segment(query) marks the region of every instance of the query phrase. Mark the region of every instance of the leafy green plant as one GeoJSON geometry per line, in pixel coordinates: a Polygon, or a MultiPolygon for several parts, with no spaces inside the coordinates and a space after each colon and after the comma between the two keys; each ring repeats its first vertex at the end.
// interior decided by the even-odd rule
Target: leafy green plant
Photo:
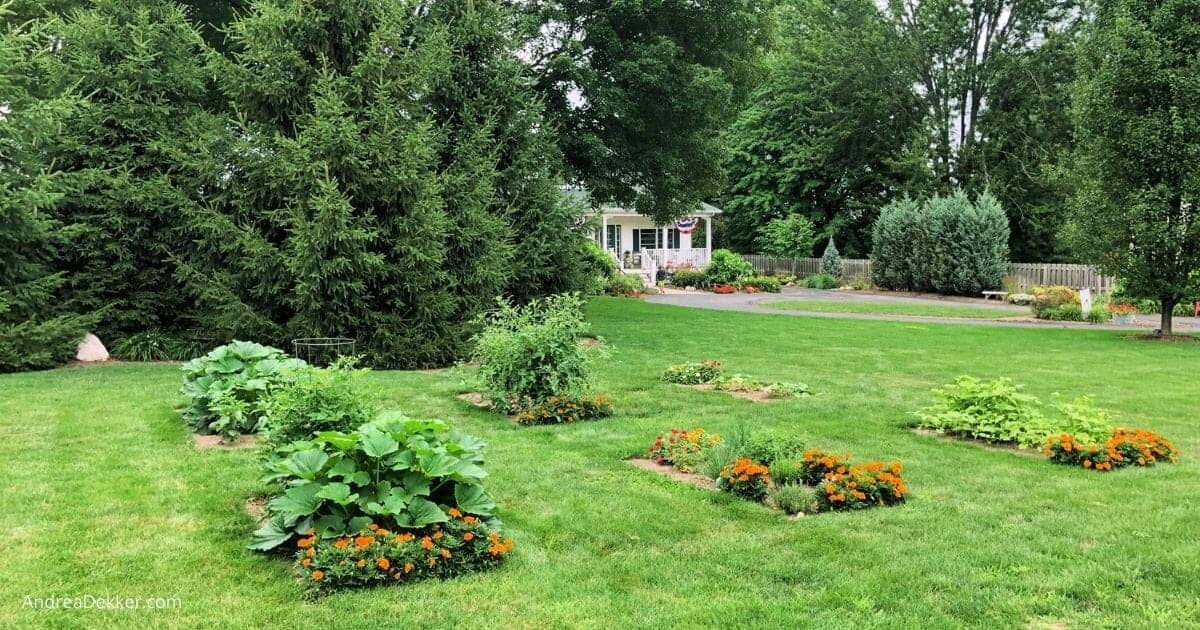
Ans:
{"type": "Polygon", "coordinates": [[[777,485],[768,492],[768,499],[774,506],[788,514],[797,514],[812,513],[816,511],[815,492],[810,488],[792,483],[782,483],[772,475],[772,479],[777,485]]]}
{"type": "Polygon", "coordinates": [[[954,383],[932,390],[936,400],[933,405],[917,412],[918,426],[949,434],[995,442],[1010,442],[1025,447],[1039,447],[1045,437],[1054,431],[1054,426],[1040,410],[1041,405],[1037,398],[1021,392],[1020,387],[1007,378],[985,381],[969,376],[960,376],[954,383]]]}
{"type": "Polygon", "coordinates": [[[771,276],[754,276],[747,279],[742,282],[742,287],[752,287],[762,292],[775,293],[780,293],[782,285],[779,279],[771,276]]]}
{"type": "Polygon", "coordinates": [[[294,441],[311,439],[318,433],[326,431],[351,431],[375,418],[378,412],[375,393],[367,388],[365,381],[368,369],[354,369],[354,358],[342,358],[327,368],[309,367],[297,370],[291,380],[276,387],[265,402],[266,418],[264,433],[266,449],[270,450],[294,441]]]}
{"type": "Polygon", "coordinates": [[[805,288],[826,290],[838,288],[839,282],[831,275],[827,274],[817,274],[805,278],[802,283],[805,288]]]}
{"type": "Polygon", "coordinates": [[[762,391],[766,392],[769,398],[806,397],[812,395],[811,391],[806,384],[800,383],[772,382],[761,387],[762,391]]]}
{"type": "Polygon", "coordinates": [[[721,440],[706,450],[706,457],[701,467],[701,473],[712,479],[718,478],[724,468],[745,455],[745,450],[749,437],[745,425],[738,424],[733,431],[723,433],[721,440]]]}
{"type": "Polygon", "coordinates": [[[525,406],[515,416],[516,422],[523,425],[546,424],[567,424],[610,417],[613,413],[613,407],[609,399],[604,396],[553,396],[545,400],[525,406]]]}
{"type": "Polygon", "coordinates": [[[1105,304],[1095,303],[1087,314],[1087,321],[1094,324],[1100,324],[1109,322],[1112,318],[1112,313],[1105,304]]]}
{"type": "Polygon", "coordinates": [[[687,268],[682,268],[674,271],[670,277],[670,285],[681,288],[705,286],[707,280],[707,274],[702,270],[687,268]]]}
{"type": "Polygon", "coordinates": [[[553,396],[579,396],[590,382],[588,351],[577,341],[588,329],[583,317],[581,298],[575,295],[563,294],[533,301],[523,306],[516,306],[501,300],[498,310],[485,319],[485,328],[475,337],[474,359],[479,363],[477,374],[487,391],[493,407],[506,412],[517,412],[523,407],[542,402],[553,396]]]}
{"type": "Polygon", "coordinates": [[[618,296],[635,297],[645,293],[646,289],[645,282],[642,276],[638,274],[622,273],[618,273],[610,278],[606,291],[610,295],[618,296]]]}
{"type": "Polygon", "coordinates": [[[663,380],[671,383],[692,385],[709,383],[722,376],[723,372],[720,362],[715,361],[702,360],[698,362],[687,362],[670,366],[663,374],[663,380]]]}
{"type": "Polygon", "coordinates": [[[484,519],[494,531],[501,525],[493,519],[495,504],[482,487],[485,444],[479,439],[453,431],[440,420],[416,420],[397,416],[378,419],[350,432],[329,431],[318,434],[314,439],[283,446],[264,465],[263,481],[278,488],[268,503],[268,522],[254,534],[250,549],[269,550],[311,531],[319,538],[350,536],[373,524],[392,530],[424,528],[450,520],[450,509],[484,519]]]}
{"type": "Polygon", "coordinates": [[[712,284],[731,284],[738,283],[754,275],[754,270],[752,265],[740,256],[727,249],[718,249],[712,252],[711,259],[704,271],[708,282],[712,284]]]}
{"type": "Polygon", "coordinates": [[[804,484],[804,479],[805,465],[803,460],[798,457],[790,457],[788,458],[778,459],[768,465],[770,478],[777,484],[804,484]]]}
{"type": "Polygon", "coordinates": [[[1063,420],[1055,425],[1053,432],[1069,434],[1081,442],[1088,444],[1097,443],[1109,437],[1112,432],[1114,423],[1110,414],[1103,410],[1095,407],[1094,400],[1088,396],[1080,396],[1069,400],[1059,395],[1055,395],[1058,400],[1055,407],[1061,414],[1063,420]]]}
{"type": "Polygon", "coordinates": [[[257,431],[267,414],[266,404],[269,396],[275,388],[289,381],[296,371],[306,366],[305,362],[288,357],[280,350],[251,342],[235,341],[213,350],[204,356],[190,361],[183,366],[184,377],[181,391],[189,400],[182,413],[185,420],[194,431],[205,434],[219,434],[226,439],[257,431]]]}
{"type": "Polygon", "coordinates": [[[116,342],[113,346],[113,356],[121,360],[142,362],[178,360],[182,358],[192,358],[184,356],[186,345],[176,338],[158,329],[152,329],[124,337],[116,342]]]}
{"type": "Polygon", "coordinates": [[[789,258],[803,258],[811,255],[814,242],[814,236],[815,228],[811,220],[802,214],[794,213],[785,217],[774,219],[761,228],[757,241],[760,250],[764,255],[789,258]]]}

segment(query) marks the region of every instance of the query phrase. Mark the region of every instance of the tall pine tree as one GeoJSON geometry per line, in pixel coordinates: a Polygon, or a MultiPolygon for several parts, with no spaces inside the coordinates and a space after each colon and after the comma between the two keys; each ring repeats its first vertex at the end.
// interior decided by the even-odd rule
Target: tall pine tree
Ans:
{"type": "MultiPolygon", "coordinates": [[[[65,278],[48,270],[55,244],[54,231],[60,227],[49,213],[62,197],[61,178],[50,171],[46,140],[56,135],[59,122],[74,104],[66,97],[38,98],[34,78],[43,75],[49,39],[33,25],[0,29],[0,372],[50,368],[72,357],[89,324],[88,319],[63,310],[57,295],[65,278]]],[[[0,5],[0,19],[7,15],[5,6],[0,5]]]]}

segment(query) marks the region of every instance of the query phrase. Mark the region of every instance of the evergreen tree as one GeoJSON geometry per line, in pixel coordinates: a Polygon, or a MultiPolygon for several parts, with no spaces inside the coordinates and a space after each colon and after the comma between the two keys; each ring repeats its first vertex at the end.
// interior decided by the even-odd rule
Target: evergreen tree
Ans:
{"type": "Polygon", "coordinates": [[[820,269],[822,274],[826,274],[837,278],[841,278],[843,271],[843,263],[839,252],[832,236],[828,239],[828,242],[820,262],[820,269]]]}
{"type": "MultiPolygon", "coordinates": [[[[73,356],[90,320],[61,309],[58,294],[65,277],[60,273],[52,273],[48,267],[55,244],[54,232],[62,227],[48,214],[62,197],[61,178],[50,170],[46,142],[57,134],[59,122],[74,104],[66,97],[40,98],[35,94],[37,77],[42,76],[49,39],[36,25],[0,29],[0,372],[52,368],[73,356]]],[[[0,5],[0,19],[9,16],[6,5],[0,5]]]]}
{"type": "Polygon", "coordinates": [[[99,334],[105,339],[152,328],[179,329],[188,325],[182,317],[192,310],[171,261],[180,254],[182,223],[208,183],[217,179],[222,165],[210,159],[210,144],[222,140],[224,119],[206,111],[211,85],[203,61],[209,51],[179,5],[167,0],[96,0],[88,9],[71,12],[57,36],[63,44],[56,56],[59,63],[52,76],[59,86],[72,86],[84,99],[67,119],[57,143],[56,163],[70,174],[70,191],[57,213],[66,222],[80,226],[57,265],[71,273],[69,303],[77,311],[103,313],[99,334]]]}

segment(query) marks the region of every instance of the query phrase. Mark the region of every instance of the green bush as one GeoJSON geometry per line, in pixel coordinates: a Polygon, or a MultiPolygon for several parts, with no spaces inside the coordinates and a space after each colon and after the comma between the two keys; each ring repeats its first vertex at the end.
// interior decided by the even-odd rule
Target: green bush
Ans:
{"type": "Polygon", "coordinates": [[[775,293],[780,293],[782,286],[781,281],[777,278],[769,276],[754,276],[747,279],[742,282],[742,287],[752,287],[762,292],[775,293]]]}
{"type": "Polygon", "coordinates": [[[883,208],[873,228],[872,265],[875,285],[898,290],[933,291],[949,294],[975,295],[982,291],[1001,287],[1007,267],[1009,227],[1007,217],[997,200],[986,192],[973,203],[960,191],[946,197],[933,197],[922,205],[909,199],[898,200],[883,208]]]}
{"type": "Polygon", "coordinates": [[[1079,293],[1068,287],[1055,285],[1048,287],[1036,287],[1032,289],[1030,304],[1031,309],[1035,317],[1040,319],[1057,320],[1082,321],[1083,317],[1079,293]]]}
{"type": "Polygon", "coordinates": [[[843,261],[831,235],[820,261],[820,268],[821,274],[830,276],[834,278],[841,278],[843,271],[843,261]]]}
{"type": "MultiPolygon", "coordinates": [[[[772,488],[768,495],[770,501],[779,509],[790,515],[816,512],[816,502],[814,490],[794,483],[786,483],[772,488]]],[[[775,482],[779,484],[777,478],[775,482]]]]}
{"type": "Polygon", "coordinates": [[[589,239],[581,247],[583,256],[582,261],[583,272],[589,280],[589,284],[581,288],[589,294],[602,293],[608,288],[611,282],[619,273],[617,263],[613,256],[596,242],[589,239]]]}
{"type": "Polygon", "coordinates": [[[1104,411],[1095,407],[1094,400],[1087,396],[1081,396],[1068,400],[1060,396],[1055,406],[1061,415],[1061,420],[1056,425],[1051,433],[1065,433],[1071,435],[1081,443],[1090,444],[1101,442],[1109,437],[1112,432],[1114,423],[1111,415],[1104,411]]]}
{"type": "Polygon", "coordinates": [[[257,431],[267,415],[266,403],[274,389],[288,382],[296,371],[306,366],[304,361],[287,357],[281,350],[250,342],[235,341],[212,350],[204,356],[190,361],[183,366],[184,377],[181,391],[189,400],[182,413],[185,420],[194,431],[204,434],[219,434],[226,439],[257,431]]]}
{"type": "Polygon", "coordinates": [[[786,217],[772,220],[761,228],[757,241],[760,250],[764,255],[788,258],[803,258],[811,255],[815,236],[815,229],[811,220],[800,214],[791,214],[786,217]]]}
{"type": "Polygon", "coordinates": [[[116,342],[113,347],[113,356],[121,360],[142,362],[159,361],[190,360],[198,355],[198,344],[181,339],[157,329],[153,329],[124,337],[116,342]]]}
{"type": "Polygon", "coordinates": [[[704,270],[707,281],[711,284],[731,284],[738,283],[754,275],[754,270],[752,265],[740,256],[726,249],[718,249],[712,252],[711,260],[704,270]]]}
{"type": "Polygon", "coordinates": [[[646,289],[644,280],[642,276],[638,274],[618,273],[609,280],[606,291],[609,295],[633,297],[638,296],[644,293],[646,289]]]}
{"type": "Polygon", "coordinates": [[[276,387],[265,402],[266,418],[264,432],[266,449],[271,450],[295,441],[312,439],[316,434],[326,431],[349,432],[374,419],[378,411],[375,394],[366,385],[364,380],[369,370],[353,368],[353,359],[341,359],[328,368],[309,367],[297,370],[291,380],[276,387]]]}
{"type": "Polygon", "coordinates": [[[770,466],[778,461],[793,459],[800,456],[804,449],[804,445],[801,437],[790,433],[763,432],[754,434],[745,440],[741,449],[739,455],[770,466]]]}
{"type": "Polygon", "coordinates": [[[827,274],[817,274],[805,278],[802,282],[804,287],[812,289],[819,289],[826,290],[838,288],[839,284],[837,280],[832,276],[827,274]]]}
{"type": "Polygon", "coordinates": [[[590,380],[588,355],[577,339],[588,331],[583,315],[581,299],[577,295],[565,294],[532,301],[525,306],[515,306],[501,300],[498,310],[486,318],[484,329],[475,337],[474,359],[479,363],[478,372],[494,408],[506,412],[513,412],[556,396],[581,395],[590,380]]]}
{"type": "Polygon", "coordinates": [[[374,524],[392,531],[417,530],[449,521],[453,512],[472,515],[488,522],[493,531],[501,527],[494,517],[495,504],[482,487],[485,444],[479,439],[453,431],[442,421],[395,417],[375,420],[351,432],[326,431],[311,440],[291,443],[264,464],[264,481],[277,489],[268,503],[268,521],[254,534],[250,549],[271,550],[311,531],[319,539],[354,535],[374,524]]]}
{"type": "Polygon", "coordinates": [[[1098,302],[1093,304],[1091,309],[1087,314],[1087,321],[1094,324],[1100,324],[1109,322],[1112,318],[1112,313],[1108,310],[1107,305],[1098,302]]]}
{"type": "Polygon", "coordinates": [[[719,361],[712,361],[702,360],[698,362],[686,362],[669,366],[662,376],[663,380],[672,383],[690,385],[710,383],[723,375],[723,369],[719,361]]]}
{"type": "Polygon", "coordinates": [[[683,288],[690,287],[699,287],[704,285],[707,280],[707,275],[703,270],[684,268],[673,272],[670,277],[670,282],[672,286],[683,288]]]}

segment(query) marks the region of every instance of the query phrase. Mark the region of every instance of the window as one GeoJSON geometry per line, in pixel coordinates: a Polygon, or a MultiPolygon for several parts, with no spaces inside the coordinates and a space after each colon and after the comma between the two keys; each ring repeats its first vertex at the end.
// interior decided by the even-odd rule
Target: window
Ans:
{"type": "MultiPolygon", "coordinates": [[[[663,230],[660,228],[639,228],[633,230],[633,242],[634,251],[640,251],[643,249],[658,249],[662,248],[662,236],[663,230]]],[[[678,230],[674,228],[666,229],[667,237],[667,249],[680,249],[680,235],[678,230]]]]}
{"type": "Polygon", "coordinates": [[[606,249],[619,253],[621,252],[621,226],[610,224],[607,225],[606,244],[606,249]]]}

